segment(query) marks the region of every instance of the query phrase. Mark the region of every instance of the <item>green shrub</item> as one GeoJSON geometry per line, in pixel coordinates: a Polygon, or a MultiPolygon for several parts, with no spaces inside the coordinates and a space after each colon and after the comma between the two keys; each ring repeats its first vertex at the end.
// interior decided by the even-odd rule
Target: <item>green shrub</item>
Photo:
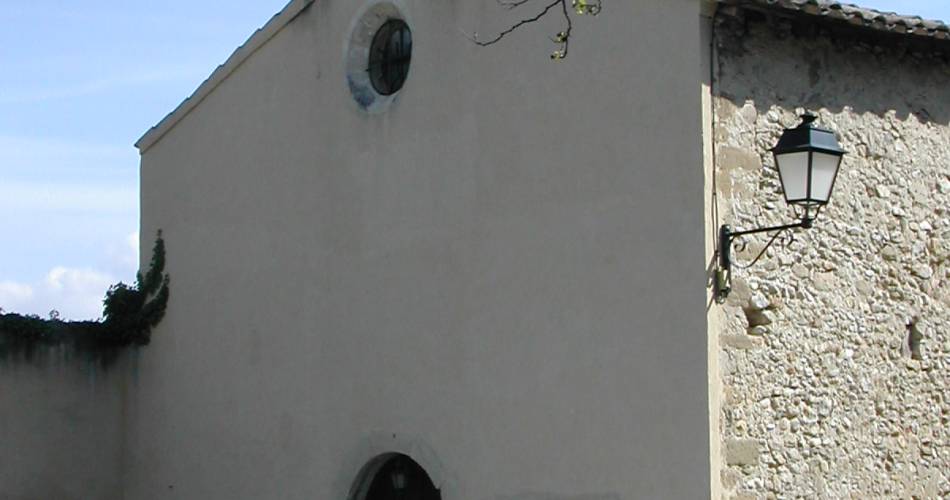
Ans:
{"type": "Polygon", "coordinates": [[[33,359],[43,348],[65,345],[73,347],[75,352],[83,353],[104,364],[114,361],[122,348],[133,345],[148,345],[151,331],[163,319],[169,296],[169,276],[164,272],[165,260],[165,248],[161,231],[158,231],[149,268],[145,274],[137,273],[135,286],[130,286],[120,282],[110,287],[105,296],[102,319],[98,321],[60,321],[58,312],[52,310],[48,320],[35,315],[5,314],[0,309],[0,359],[20,358],[33,359]]]}

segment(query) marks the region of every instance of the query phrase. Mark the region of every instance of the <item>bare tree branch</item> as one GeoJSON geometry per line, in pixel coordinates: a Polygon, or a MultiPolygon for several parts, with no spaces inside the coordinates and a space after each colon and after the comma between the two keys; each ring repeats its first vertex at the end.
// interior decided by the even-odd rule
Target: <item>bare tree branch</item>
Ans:
{"type": "Polygon", "coordinates": [[[525,4],[531,0],[497,0],[498,3],[509,10],[515,9],[515,8],[525,4]]]}
{"type": "MultiPolygon", "coordinates": [[[[566,0],[555,0],[549,4],[539,13],[532,17],[524,19],[515,24],[509,28],[501,32],[496,36],[490,40],[486,41],[473,40],[478,46],[487,46],[495,44],[511,33],[515,31],[524,25],[536,22],[542,18],[551,10],[559,4],[563,4],[566,0]]],[[[502,3],[502,5],[507,5],[513,8],[525,3],[529,0],[520,0],[519,2],[508,4],[502,3]]]]}
{"type": "MultiPolygon", "coordinates": [[[[538,22],[560,5],[566,27],[550,40],[560,47],[550,55],[552,59],[557,60],[565,58],[569,51],[569,44],[573,29],[573,22],[569,11],[568,0],[553,0],[548,3],[535,15],[525,18],[499,33],[495,37],[484,41],[478,40],[478,34],[467,37],[475,44],[484,47],[496,44],[510,34],[526,25],[538,22]]],[[[579,15],[597,15],[602,9],[602,0],[570,0],[572,10],[579,15]]],[[[527,4],[532,0],[496,0],[500,5],[510,11],[527,4]]]]}

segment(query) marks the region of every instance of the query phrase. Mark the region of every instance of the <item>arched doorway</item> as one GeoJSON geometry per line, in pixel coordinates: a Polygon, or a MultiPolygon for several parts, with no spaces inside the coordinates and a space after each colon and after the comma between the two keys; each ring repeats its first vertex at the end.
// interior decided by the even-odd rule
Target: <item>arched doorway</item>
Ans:
{"type": "Polygon", "coordinates": [[[418,463],[408,456],[400,453],[387,453],[374,458],[361,470],[353,487],[349,500],[441,500],[441,494],[436,488],[428,474],[418,463]]]}

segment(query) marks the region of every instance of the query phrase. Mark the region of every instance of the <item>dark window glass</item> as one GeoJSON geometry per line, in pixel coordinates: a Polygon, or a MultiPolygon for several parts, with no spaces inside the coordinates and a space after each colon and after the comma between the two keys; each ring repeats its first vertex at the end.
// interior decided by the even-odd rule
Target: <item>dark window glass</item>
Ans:
{"type": "Polygon", "coordinates": [[[393,19],[382,25],[375,35],[370,48],[368,73],[373,87],[380,95],[391,95],[401,89],[408,75],[412,49],[412,35],[408,26],[403,20],[393,19]]]}

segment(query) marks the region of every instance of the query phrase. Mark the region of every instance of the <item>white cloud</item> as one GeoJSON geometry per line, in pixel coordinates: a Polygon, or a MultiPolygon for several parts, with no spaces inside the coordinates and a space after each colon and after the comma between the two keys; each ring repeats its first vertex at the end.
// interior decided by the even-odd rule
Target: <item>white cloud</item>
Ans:
{"type": "Polygon", "coordinates": [[[31,286],[10,281],[4,281],[0,283],[0,307],[8,311],[12,311],[29,302],[33,295],[33,290],[31,286]]]}
{"type": "Polygon", "coordinates": [[[121,280],[131,285],[134,281],[135,272],[138,268],[139,232],[133,231],[123,236],[117,237],[103,249],[107,261],[92,267],[76,267],[56,265],[35,279],[0,280],[0,306],[4,311],[25,314],[33,314],[45,317],[54,309],[59,312],[62,319],[78,320],[99,319],[102,313],[103,300],[109,287],[121,280]]]}
{"type": "Polygon", "coordinates": [[[20,283],[9,281],[0,282],[0,305],[5,311],[23,314],[35,314],[45,318],[52,309],[57,310],[63,319],[97,319],[101,316],[103,299],[108,288],[115,280],[109,275],[89,269],[81,269],[58,266],[50,270],[44,278],[34,283],[20,283]]]}
{"type": "Polygon", "coordinates": [[[139,231],[134,231],[128,235],[126,241],[131,251],[131,256],[134,262],[137,264],[140,252],[140,248],[139,243],[140,239],[139,235],[139,231]]]}
{"type": "Polygon", "coordinates": [[[111,283],[111,278],[101,273],[87,269],[74,269],[63,267],[54,267],[47,275],[45,282],[49,289],[54,291],[75,290],[82,291],[92,288],[97,290],[102,288],[103,286],[108,287],[111,283]]]}
{"type": "Polygon", "coordinates": [[[133,231],[126,236],[121,244],[108,245],[107,254],[110,260],[118,265],[112,269],[116,272],[125,275],[130,273],[133,275],[139,268],[139,231],[133,231]]]}

